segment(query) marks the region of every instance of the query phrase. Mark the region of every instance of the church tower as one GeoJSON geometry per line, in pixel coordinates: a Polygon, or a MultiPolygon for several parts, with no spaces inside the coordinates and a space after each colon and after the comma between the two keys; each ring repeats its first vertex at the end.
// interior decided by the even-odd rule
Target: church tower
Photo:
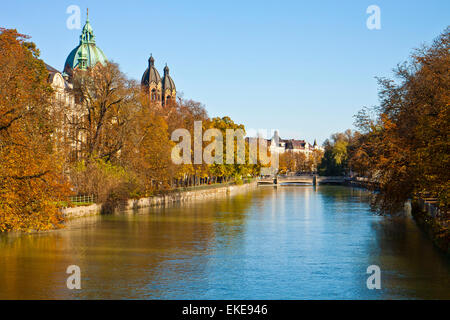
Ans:
{"type": "Polygon", "coordinates": [[[77,69],[82,70],[94,67],[98,64],[106,65],[107,60],[106,56],[100,48],[96,44],[95,37],[91,26],[89,20],[88,13],[87,15],[86,22],[82,30],[80,37],[79,45],[72,50],[66,60],[64,66],[64,75],[69,76],[69,80],[73,75],[73,71],[77,69]]]}
{"type": "Polygon", "coordinates": [[[162,104],[163,106],[167,105],[170,101],[174,101],[176,97],[176,88],[174,82],[170,76],[169,73],[169,69],[167,65],[166,65],[164,69],[164,75],[162,83],[163,97],[162,104]]]}
{"type": "Polygon", "coordinates": [[[162,84],[160,75],[154,65],[155,58],[151,55],[148,61],[148,67],[145,71],[142,77],[141,84],[143,88],[148,93],[151,102],[156,104],[161,105],[162,93],[161,95],[162,89],[162,84]]]}
{"type": "Polygon", "coordinates": [[[166,64],[166,66],[164,69],[164,75],[162,80],[159,73],[155,66],[155,60],[152,55],[151,55],[148,61],[148,67],[145,71],[142,77],[141,81],[141,85],[143,89],[148,95],[151,102],[156,104],[160,106],[165,106],[171,99],[175,100],[176,94],[176,90],[174,82],[169,74],[169,69],[166,64]]]}

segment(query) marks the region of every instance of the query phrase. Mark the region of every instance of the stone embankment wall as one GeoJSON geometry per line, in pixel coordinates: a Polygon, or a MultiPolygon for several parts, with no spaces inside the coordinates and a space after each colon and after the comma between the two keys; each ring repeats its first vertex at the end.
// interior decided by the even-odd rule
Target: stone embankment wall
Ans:
{"type": "Polygon", "coordinates": [[[96,215],[101,213],[102,205],[100,204],[91,204],[93,205],[85,206],[79,206],[70,208],[66,208],[62,209],[63,216],[67,219],[72,219],[76,218],[89,216],[96,215]]]}
{"type": "Polygon", "coordinates": [[[417,223],[433,241],[436,246],[450,256],[450,224],[449,213],[439,209],[436,204],[436,201],[424,199],[419,199],[412,202],[412,215],[417,223]]]}
{"type": "MultiPolygon", "coordinates": [[[[202,189],[189,191],[173,192],[168,194],[138,199],[129,199],[119,207],[121,210],[125,210],[156,206],[165,206],[176,203],[191,201],[200,201],[235,195],[240,193],[249,191],[257,186],[256,181],[241,185],[237,185],[219,186],[215,188],[202,189]]],[[[71,219],[88,216],[97,215],[102,212],[102,204],[95,204],[88,206],[83,206],[63,209],[62,211],[66,219],[71,219]]]]}

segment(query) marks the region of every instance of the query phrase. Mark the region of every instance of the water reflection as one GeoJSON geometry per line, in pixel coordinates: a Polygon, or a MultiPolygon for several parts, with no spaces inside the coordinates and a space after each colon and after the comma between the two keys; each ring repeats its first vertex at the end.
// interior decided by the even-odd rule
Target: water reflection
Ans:
{"type": "Polygon", "coordinates": [[[156,208],[124,212],[118,215],[87,218],[74,221],[65,230],[29,235],[0,236],[0,299],[91,299],[95,298],[202,299],[347,299],[450,298],[449,286],[450,270],[449,260],[436,250],[410,219],[380,217],[369,211],[370,194],[363,190],[334,186],[285,186],[277,188],[265,187],[227,199],[181,204],[168,208],[156,208]],[[380,265],[382,272],[382,290],[367,290],[366,285],[366,267],[372,264],[380,265]],[[72,264],[80,266],[82,273],[82,290],[67,290],[65,269],[72,264]]]}

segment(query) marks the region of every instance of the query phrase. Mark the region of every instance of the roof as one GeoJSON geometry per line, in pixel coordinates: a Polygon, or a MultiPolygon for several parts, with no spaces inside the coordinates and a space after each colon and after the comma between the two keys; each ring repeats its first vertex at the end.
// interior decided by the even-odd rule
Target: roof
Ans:
{"type": "Polygon", "coordinates": [[[105,65],[107,61],[107,57],[100,48],[96,46],[95,39],[92,28],[88,19],[83,28],[82,33],[80,36],[80,40],[79,45],[72,50],[68,56],[65,62],[64,67],[64,72],[70,73],[77,68],[81,69],[85,69],[89,67],[93,67],[99,63],[105,65]],[[82,60],[86,62],[85,65],[81,64],[82,60]]]}
{"type": "Polygon", "coordinates": [[[148,61],[149,61],[148,67],[145,71],[143,75],[141,80],[141,84],[147,86],[153,82],[153,83],[157,84],[161,82],[161,78],[159,73],[155,67],[154,64],[154,59],[151,55],[148,61]]]}
{"type": "Polygon", "coordinates": [[[47,70],[49,74],[48,78],[48,82],[51,83],[53,82],[53,77],[54,79],[55,74],[60,73],[58,70],[51,66],[45,63],[44,63],[47,70]]]}
{"type": "Polygon", "coordinates": [[[163,90],[175,90],[176,92],[176,88],[173,80],[170,76],[169,73],[169,69],[167,65],[166,65],[164,69],[163,87],[163,90]]]}
{"type": "Polygon", "coordinates": [[[306,141],[302,140],[298,140],[292,139],[291,138],[290,143],[292,147],[292,149],[304,149],[306,145],[306,141]]]}
{"type": "Polygon", "coordinates": [[[44,63],[46,68],[49,73],[60,73],[60,71],[59,71],[55,68],[51,66],[46,63],[44,63]]]}

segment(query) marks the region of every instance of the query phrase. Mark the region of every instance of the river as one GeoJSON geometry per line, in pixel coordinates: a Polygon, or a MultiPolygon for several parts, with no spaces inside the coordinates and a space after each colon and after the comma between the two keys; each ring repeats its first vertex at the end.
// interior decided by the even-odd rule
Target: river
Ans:
{"type": "Polygon", "coordinates": [[[201,202],[186,203],[164,208],[148,208],[119,214],[78,219],[69,224],[65,229],[37,234],[5,235],[0,236],[0,299],[450,299],[450,260],[435,248],[409,217],[393,218],[378,216],[369,209],[370,194],[362,189],[337,186],[281,186],[277,188],[265,186],[233,197],[201,202]],[[68,265],[78,265],[81,271],[81,290],[68,290],[66,284],[68,265]],[[381,271],[381,289],[368,290],[366,268],[371,265],[378,265],[381,271]]]}

